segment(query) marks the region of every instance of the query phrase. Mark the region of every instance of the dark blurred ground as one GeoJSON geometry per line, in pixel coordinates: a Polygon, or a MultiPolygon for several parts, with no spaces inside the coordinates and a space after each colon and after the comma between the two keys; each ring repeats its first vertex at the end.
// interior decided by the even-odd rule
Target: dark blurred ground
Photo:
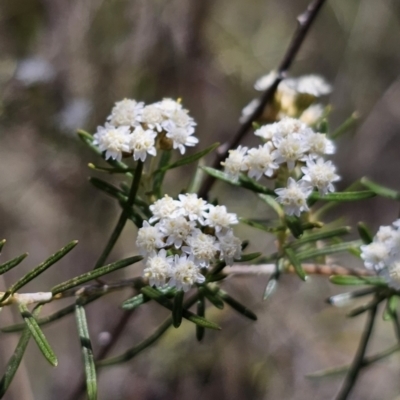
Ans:
{"type": "MultiPolygon", "coordinates": [[[[30,286],[30,290],[46,290],[54,284],[91,268],[103,246],[117,216],[117,205],[89,185],[87,162],[98,161],[75,137],[76,129],[82,127],[90,131],[103,122],[114,102],[125,97],[151,102],[166,97],[180,97],[196,120],[202,149],[216,140],[224,141],[236,130],[241,108],[256,95],[252,87],[255,79],[277,66],[295,28],[295,18],[308,4],[305,0],[235,1],[79,0],[3,0],[0,4],[0,87],[1,91],[0,176],[0,236],[7,239],[2,260],[27,251],[31,254],[25,264],[6,275],[1,286],[5,286],[72,239],[80,239],[80,244],[68,257],[30,286]]],[[[294,277],[284,277],[277,292],[268,302],[261,302],[266,279],[233,278],[225,286],[237,292],[237,296],[257,312],[260,321],[252,324],[228,310],[211,312],[210,318],[223,325],[223,332],[210,332],[202,344],[195,342],[193,326],[187,322],[179,331],[171,331],[155,346],[127,364],[100,372],[100,399],[311,399],[331,399],[343,378],[308,380],[305,375],[316,370],[349,362],[353,356],[362,327],[363,317],[351,320],[345,318],[345,310],[332,309],[324,303],[325,297],[339,290],[320,277],[314,277],[304,284],[294,277]]],[[[332,126],[336,126],[356,109],[363,119],[355,134],[341,139],[336,159],[342,178],[341,189],[365,174],[400,190],[400,107],[400,3],[396,0],[329,0],[312,29],[293,67],[293,75],[316,73],[323,75],[334,84],[332,126]]],[[[45,330],[61,362],[52,370],[32,344],[6,400],[67,399],[82,372],[80,352],[74,318],[69,317],[45,330]]],[[[398,354],[364,372],[351,399],[394,399],[400,392],[398,354]]],[[[363,219],[374,227],[389,223],[397,217],[398,205],[380,199],[342,208],[349,224],[363,219]]],[[[129,292],[107,297],[87,309],[96,350],[98,333],[110,330],[120,315],[118,307],[129,292]]],[[[163,309],[150,305],[137,311],[115,353],[133,345],[150,333],[164,317],[163,309]]],[[[248,217],[264,215],[264,208],[257,200],[219,183],[215,191],[230,208],[248,217]]],[[[371,351],[386,348],[394,342],[391,325],[382,323],[377,328],[371,351]]],[[[112,260],[135,253],[133,227],[129,227],[112,255],[112,260]]],[[[271,249],[270,237],[263,237],[248,228],[241,228],[241,235],[252,240],[251,250],[271,249]]],[[[15,347],[17,336],[1,335],[1,369],[15,347]]],[[[3,326],[19,319],[5,309],[2,314],[3,326]]],[[[180,190],[170,178],[172,195],[180,190]]],[[[51,304],[48,311],[60,306],[51,304]]],[[[190,177],[179,175],[186,182],[190,177]]]]}

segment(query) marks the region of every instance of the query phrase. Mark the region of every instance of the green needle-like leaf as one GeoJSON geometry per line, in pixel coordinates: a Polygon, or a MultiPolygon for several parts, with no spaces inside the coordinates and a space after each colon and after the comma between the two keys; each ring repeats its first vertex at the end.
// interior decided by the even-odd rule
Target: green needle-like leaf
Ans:
{"type": "MultiPolygon", "coordinates": [[[[197,302],[197,315],[202,318],[205,318],[205,309],[206,309],[204,296],[200,292],[199,294],[199,298],[197,302]]],[[[203,340],[205,334],[205,330],[202,326],[196,325],[196,337],[199,342],[203,340]]]]}
{"type": "Polygon", "coordinates": [[[76,317],[78,330],[82,351],[84,363],[84,367],[86,380],[86,387],[89,400],[97,400],[97,386],[96,371],[92,347],[86,318],[86,314],[84,308],[78,300],[75,307],[76,317]]]}
{"type": "Polygon", "coordinates": [[[380,196],[388,198],[394,200],[400,200],[400,192],[394,190],[380,185],[365,177],[364,176],[361,180],[361,184],[375,193],[380,196]]]}
{"type": "Polygon", "coordinates": [[[386,303],[386,305],[385,309],[383,313],[383,320],[386,321],[390,321],[396,318],[399,301],[399,297],[395,295],[394,295],[390,297],[389,297],[386,303]]]}
{"type": "Polygon", "coordinates": [[[218,290],[213,290],[206,285],[199,287],[199,289],[201,294],[205,296],[215,307],[219,309],[223,309],[224,307],[224,303],[222,299],[217,295],[218,290]]]}
{"type": "Polygon", "coordinates": [[[125,174],[128,172],[133,172],[136,170],[132,168],[122,168],[114,167],[110,168],[98,166],[92,163],[89,163],[88,166],[90,169],[101,172],[112,174],[116,174],[121,173],[125,174]]]}
{"type": "Polygon", "coordinates": [[[0,265],[0,275],[4,274],[5,273],[21,263],[28,255],[28,253],[25,253],[15,258],[0,265]]]}
{"type": "Polygon", "coordinates": [[[373,241],[373,237],[370,231],[364,222],[359,222],[357,225],[359,235],[364,244],[369,244],[373,241]]]}
{"type": "Polygon", "coordinates": [[[278,279],[277,281],[276,275],[272,275],[268,281],[268,282],[264,291],[263,300],[266,300],[272,295],[276,288],[278,284],[278,279]]]}
{"type": "Polygon", "coordinates": [[[107,274],[122,268],[126,267],[135,263],[142,260],[144,258],[141,256],[133,256],[107,265],[96,269],[78,276],[60,284],[52,288],[53,296],[57,294],[65,291],[107,274]]]}
{"type": "Polygon", "coordinates": [[[225,303],[226,303],[235,310],[241,314],[252,320],[256,321],[257,320],[257,316],[250,310],[245,306],[240,303],[236,300],[231,297],[228,293],[220,289],[218,292],[219,297],[221,297],[225,303]]]}
{"type": "Polygon", "coordinates": [[[330,282],[334,284],[341,285],[369,285],[386,286],[386,284],[385,280],[381,277],[374,276],[370,277],[364,277],[360,276],[360,277],[349,275],[334,275],[329,278],[330,282]]]}
{"type": "Polygon", "coordinates": [[[281,220],[283,220],[285,217],[285,213],[283,209],[280,204],[276,201],[274,197],[270,195],[260,194],[259,193],[259,198],[263,200],[266,204],[274,210],[281,220]]]}
{"type": "Polygon", "coordinates": [[[302,224],[300,218],[299,218],[295,216],[291,216],[287,215],[285,218],[286,223],[292,234],[295,238],[298,238],[303,235],[304,229],[302,224]]]}
{"type": "Polygon", "coordinates": [[[306,275],[303,269],[300,261],[297,257],[294,251],[290,248],[286,248],[284,251],[290,262],[293,266],[297,275],[304,281],[306,280],[306,275]]]}
{"type": "Polygon", "coordinates": [[[315,242],[319,240],[323,240],[332,238],[344,235],[350,232],[351,228],[347,226],[341,227],[327,230],[323,230],[315,232],[309,234],[305,234],[299,239],[289,244],[287,247],[296,248],[305,244],[315,242]]]}
{"type": "Polygon", "coordinates": [[[6,239],[4,239],[0,241],[0,254],[6,242],[6,239]]]}
{"type": "MultiPolygon", "coordinates": [[[[171,311],[173,310],[173,303],[169,300],[161,293],[158,290],[148,286],[141,289],[141,291],[144,295],[149,297],[158,302],[158,303],[171,311]]],[[[218,325],[199,316],[191,312],[186,309],[182,309],[182,317],[192,322],[205,328],[217,330],[222,329],[218,325]]]]}
{"type": "Polygon", "coordinates": [[[343,202],[352,201],[356,201],[371,198],[377,195],[373,190],[363,190],[365,191],[349,192],[341,192],[329,193],[325,195],[321,195],[317,192],[313,192],[308,199],[314,200],[331,201],[343,202]]]}
{"type": "Polygon", "coordinates": [[[159,172],[162,171],[162,172],[189,164],[194,162],[200,159],[216,149],[220,144],[219,143],[215,143],[207,148],[193,155],[188,156],[181,158],[177,161],[168,165],[166,165],[162,167],[157,171],[155,172],[159,172]]]}
{"type": "MultiPolygon", "coordinates": [[[[122,303],[122,308],[125,310],[132,310],[152,300],[148,297],[147,297],[142,294],[139,294],[127,300],[122,303]]],[[[157,289],[166,297],[169,299],[174,297],[176,292],[176,288],[167,288],[165,289],[157,289]]]]}
{"type": "Polygon", "coordinates": [[[359,114],[357,112],[353,112],[351,116],[342,124],[330,135],[330,139],[335,140],[339,138],[342,135],[351,129],[353,129],[356,125],[360,118],[359,114]]]}
{"type": "Polygon", "coordinates": [[[182,321],[183,307],[184,292],[180,289],[175,295],[173,302],[172,314],[173,324],[176,329],[180,326],[182,321]]]}
{"type": "Polygon", "coordinates": [[[128,197],[123,191],[116,187],[101,179],[95,177],[91,177],[90,179],[89,177],[89,182],[94,186],[112,197],[117,199],[120,201],[126,202],[128,198],[128,197]]]}
{"type": "Polygon", "coordinates": [[[39,326],[36,320],[30,312],[25,304],[20,304],[19,307],[20,312],[33,338],[44,356],[49,363],[54,366],[57,366],[58,362],[57,358],[46,338],[39,326]]]}
{"type": "Polygon", "coordinates": [[[336,253],[349,251],[351,250],[358,249],[363,242],[357,240],[343,243],[336,244],[318,249],[314,249],[301,252],[297,253],[297,258],[301,261],[308,260],[306,259],[311,259],[325,255],[328,255],[336,253]]]}
{"type": "Polygon", "coordinates": [[[15,283],[8,289],[6,293],[0,301],[4,301],[9,295],[11,295],[17,291],[46,270],[62,258],[68,253],[77,245],[78,241],[74,240],[66,246],[51,256],[45,261],[24,276],[15,283]]]}
{"type": "Polygon", "coordinates": [[[240,217],[239,219],[241,223],[243,223],[249,226],[266,232],[273,233],[287,229],[285,227],[281,225],[281,226],[275,224],[275,226],[271,226],[265,222],[261,222],[256,220],[252,220],[240,217]]]}
{"type": "Polygon", "coordinates": [[[240,259],[235,259],[235,262],[247,262],[252,261],[257,258],[261,256],[263,254],[259,252],[253,252],[255,253],[243,254],[242,255],[240,259]]]}
{"type": "Polygon", "coordinates": [[[159,161],[158,170],[154,172],[153,179],[153,192],[157,198],[161,198],[162,196],[162,192],[161,188],[163,183],[166,171],[166,169],[164,172],[163,167],[164,167],[168,164],[171,158],[171,151],[163,151],[161,154],[160,160],[159,161]]]}

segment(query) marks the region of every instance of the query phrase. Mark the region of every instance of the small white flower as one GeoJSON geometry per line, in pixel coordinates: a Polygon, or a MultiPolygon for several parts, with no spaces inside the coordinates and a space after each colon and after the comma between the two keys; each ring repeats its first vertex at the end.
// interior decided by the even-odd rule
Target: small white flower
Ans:
{"type": "Polygon", "coordinates": [[[181,249],[189,255],[193,255],[197,263],[202,267],[208,267],[210,263],[214,259],[219,248],[215,237],[201,232],[200,230],[196,230],[192,235],[187,238],[187,242],[188,246],[183,246],[181,249]]]}
{"type": "Polygon", "coordinates": [[[260,100],[258,99],[254,99],[242,109],[241,116],[239,119],[239,122],[242,123],[246,122],[248,118],[252,115],[259,105],[260,104],[260,100]]]}
{"type": "Polygon", "coordinates": [[[130,152],[129,143],[130,136],[130,132],[129,127],[125,126],[115,127],[107,123],[106,123],[104,127],[100,126],[97,129],[97,131],[94,135],[94,139],[93,144],[97,145],[101,151],[106,151],[105,157],[106,159],[111,158],[115,160],[121,161],[123,152],[130,152]]]}
{"type": "Polygon", "coordinates": [[[245,156],[248,149],[249,148],[240,146],[234,150],[229,150],[229,156],[221,164],[224,168],[224,172],[228,174],[228,176],[236,181],[239,179],[240,172],[244,171],[248,169],[246,163],[246,158],[245,156]]]}
{"type": "Polygon", "coordinates": [[[280,122],[275,122],[277,123],[268,124],[261,127],[254,132],[254,135],[258,136],[264,140],[267,141],[273,140],[271,139],[280,132],[279,131],[280,122]]]}
{"type": "Polygon", "coordinates": [[[307,75],[296,78],[291,78],[284,81],[286,86],[293,89],[298,93],[304,94],[308,94],[315,97],[319,97],[331,93],[332,89],[331,85],[322,77],[317,75],[307,75]]]}
{"type": "Polygon", "coordinates": [[[307,197],[311,194],[312,190],[309,184],[303,181],[296,182],[293,178],[288,178],[287,187],[283,188],[276,189],[275,192],[278,196],[277,201],[283,205],[285,210],[286,214],[300,216],[301,212],[309,210],[307,204],[307,197]]]}
{"type": "Polygon", "coordinates": [[[225,234],[221,235],[222,234],[217,234],[219,241],[220,251],[221,251],[220,255],[220,259],[224,259],[227,265],[232,265],[235,258],[236,259],[240,259],[242,251],[241,246],[242,243],[240,239],[233,234],[232,230],[228,230],[225,234]]]}
{"type": "Polygon", "coordinates": [[[143,162],[145,161],[147,154],[155,156],[156,155],[155,140],[157,133],[152,130],[148,129],[149,130],[144,130],[141,126],[137,126],[133,132],[130,136],[130,142],[129,140],[130,149],[133,153],[134,161],[139,159],[143,162]]]}
{"type": "Polygon", "coordinates": [[[334,187],[332,183],[341,179],[335,172],[337,170],[330,160],[325,162],[321,157],[315,161],[312,159],[308,159],[307,162],[306,167],[302,167],[301,169],[304,174],[302,180],[310,183],[314,187],[316,187],[321,195],[325,195],[329,192],[334,192],[334,187]]]}
{"type": "Polygon", "coordinates": [[[182,105],[178,102],[172,99],[166,98],[165,98],[160,102],[158,103],[158,107],[159,107],[163,115],[163,116],[168,118],[174,111],[182,109],[182,105]]]}
{"type": "Polygon", "coordinates": [[[322,117],[324,113],[324,106],[321,104],[313,104],[303,111],[299,119],[301,121],[309,126],[315,125],[322,117]]]}
{"type": "Polygon", "coordinates": [[[193,256],[180,255],[175,255],[174,263],[172,268],[170,277],[169,286],[174,287],[178,290],[188,291],[195,283],[202,283],[205,281],[205,277],[201,274],[199,268],[196,264],[193,256]]]}
{"type": "Polygon", "coordinates": [[[312,132],[310,128],[304,123],[297,119],[289,117],[285,117],[280,121],[273,124],[275,132],[274,131],[273,139],[274,141],[296,134],[297,137],[302,137],[312,132]]]}
{"type": "Polygon", "coordinates": [[[186,149],[185,146],[191,147],[196,145],[200,141],[196,137],[191,135],[194,133],[194,129],[192,127],[184,128],[178,127],[173,124],[174,123],[170,123],[166,125],[165,124],[164,128],[167,132],[166,136],[172,140],[174,149],[178,148],[181,154],[185,154],[186,149]]]}
{"type": "Polygon", "coordinates": [[[255,82],[254,87],[256,90],[260,91],[264,91],[271,87],[278,75],[276,71],[274,70],[268,73],[268,74],[261,77],[255,82]]]}
{"type": "Polygon", "coordinates": [[[220,205],[214,206],[210,205],[210,209],[205,222],[206,226],[214,227],[216,232],[218,232],[224,229],[224,230],[230,227],[230,225],[238,223],[237,215],[234,213],[228,213],[225,206],[218,206],[220,205]]]}
{"type": "Polygon", "coordinates": [[[180,207],[180,202],[174,199],[167,195],[164,196],[164,197],[158,200],[152,205],[149,208],[153,215],[148,222],[152,223],[161,219],[171,218],[181,215],[177,212],[180,207]]]}
{"type": "Polygon", "coordinates": [[[360,246],[361,252],[361,257],[364,261],[364,264],[366,268],[378,271],[384,268],[388,261],[390,254],[390,250],[386,243],[379,242],[375,242],[375,241],[367,245],[360,246]]]}
{"type": "Polygon", "coordinates": [[[273,147],[272,142],[267,143],[258,147],[260,148],[254,148],[250,149],[247,153],[246,160],[246,164],[249,170],[248,174],[252,179],[253,177],[257,180],[260,179],[262,175],[266,175],[267,177],[271,177],[274,173],[275,168],[276,169],[280,167],[275,163],[275,155],[273,151],[272,152],[273,147]]]}
{"type": "Polygon", "coordinates": [[[387,267],[383,268],[380,272],[379,270],[379,275],[384,277],[389,286],[399,291],[400,287],[400,261],[395,261],[387,267]]]}
{"type": "Polygon", "coordinates": [[[162,111],[158,105],[158,103],[148,105],[144,107],[142,111],[141,120],[142,124],[144,124],[150,129],[160,132],[162,131],[162,127],[161,125],[164,120],[163,114],[162,111]]]}
{"type": "Polygon", "coordinates": [[[173,111],[166,121],[163,123],[163,127],[165,127],[167,131],[168,129],[170,124],[171,124],[176,127],[181,128],[185,128],[187,129],[195,126],[196,124],[192,117],[188,116],[188,111],[183,109],[178,109],[174,111],[173,111]]]}
{"type": "Polygon", "coordinates": [[[333,142],[327,138],[325,134],[319,133],[315,133],[311,131],[305,136],[305,140],[309,149],[308,151],[310,155],[315,158],[328,154],[334,154],[335,150],[335,146],[333,142]]]}
{"type": "Polygon", "coordinates": [[[187,238],[191,233],[195,226],[195,222],[189,221],[183,216],[179,216],[174,218],[169,218],[163,219],[160,223],[160,231],[167,237],[166,244],[168,246],[174,245],[175,248],[178,249],[182,246],[183,241],[186,241],[187,238]]]}
{"type": "Polygon", "coordinates": [[[190,221],[195,221],[197,220],[200,224],[204,225],[204,219],[206,212],[209,208],[209,204],[204,200],[202,198],[198,198],[197,194],[193,193],[187,193],[186,195],[182,194],[178,196],[180,203],[182,215],[188,217],[190,221]]]}
{"type": "Polygon", "coordinates": [[[161,249],[158,253],[151,256],[147,259],[146,263],[146,267],[143,272],[143,276],[148,279],[151,286],[155,286],[160,288],[165,285],[170,275],[171,271],[171,267],[172,257],[167,257],[166,249],[161,249]]]}
{"type": "Polygon", "coordinates": [[[303,137],[297,134],[293,134],[286,137],[276,137],[272,140],[276,148],[276,149],[273,153],[276,163],[280,164],[286,162],[289,170],[293,170],[297,161],[305,161],[306,159],[305,153],[307,152],[308,146],[305,142],[303,137]]]}
{"type": "Polygon", "coordinates": [[[112,125],[117,126],[129,126],[133,127],[138,126],[141,120],[141,114],[144,104],[143,102],[137,102],[134,100],[129,99],[125,99],[116,103],[112,110],[110,116],[106,119],[109,120],[112,125]]]}
{"type": "MultiPolygon", "coordinates": [[[[380,226],[374,238],[374,240],[379,242],[388,243],[392,242],[397,232],[393,227],[389,226],[380,226]]],[[[394,222],[393,225],[395,224],[394,222]]]]}
{"type": "Polygon", "coordinates": [[[138,231],[137,239],[136,244],[139,249],[141,254],[145,256],[153,253],[157,250],[165,246],[165,244],[163,241],[163,235],[159,228],[158,223],[156,226],[152,226],[145,220],[142,227],[138,231]]]}

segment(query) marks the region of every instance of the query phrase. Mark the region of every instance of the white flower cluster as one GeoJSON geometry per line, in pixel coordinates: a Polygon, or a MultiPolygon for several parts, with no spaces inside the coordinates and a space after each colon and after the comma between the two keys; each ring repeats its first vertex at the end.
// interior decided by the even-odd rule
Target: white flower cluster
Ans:
{"type": "MultiPolygon", "coordinates": [[[[296,78],[288,78],[281,81],[276,90],[274,102],[274,107],[265,109],[264,116],[266,120],[279,120],[287,116],[299,118],[303,122],[310,126],[314,125],[322,118],[325,108],[322,104],[315,102],[321,97],[329,94],[332,90],[331,86],[323,77],[316,75],[307,75],[296,78]]],[[[272,85],[277,76],[276,71],[271,71],[270,73],[258,79],[253,87],[259,91],[265,91],[272,85]]],[[[243,123],[253,113],[260,103],[258,99],[253,99],[247,106],[243,108],[240,120],[243,123]]]]}
{"type": "Polygon", "coordinates": [[[332,183],[340,179],[332,162],[324,160],[323,156],[335,153],[335,147],[332,141],[327,138],[325,134],[315,132],[300,120],[287,117],[278,122],[263,126],[255,131],[255,135],[260,137],[265,143],[257,148],[239,147],[235,150],[231,150],[227,159],[222,164],[226,173],[233,179],[237,180],[241,172],[247,171],[249,177],[259,179],[264,175],[270,178],[276,176],[280,168],[287,168],[291,172],[295,172],[296,167],[300,168],[298,172],[303,176],[297,182],[294,178],[289,177],[286,188],[276,189],[278,200],[284,207],[286,214],[299,216],[301,212],[308,211],[307,199],[315,187],[322,196],[335,190],[332,183]]]}
{"type": "Polygon", "coordinates": [[[239,222],[235,213],[228,213],[225,206],[213,206],[195,194],[180,194],[177,201],[166,195],[149,207],[153,215],[148,222],[144,222],[142,228],[139,229],[136,243],[146,261],[144,276],[149,279],[149,284],[159,287],[166,285],[187,291],[196,283],[203,283],[205,278],[201,271],[219,260],[223,260],[229,265],[241,256],[241,240],[234,235],[231,226],[239,222]]]}
{"type": "Polygon", "coordinates": [[[367,269],[373,270],[384,277],[389,285],[390,286],[396,289],[400,289],[400,219],[398,219],[390,226],[381,226],[370,244],[361,246],[361,257],[364,261],[364,264],[367,269]]]}
{"type": "Polygon", "coordinates": [[[147,154],[156,155],[156,143],[157,137],[163,137],[170,143],[170,147],[179,150],[182,155],[186,152],[186,146],[195,146],[199,140],[193,135],[196,124],[179,102],[171,99],[164,99],[159,102],[145,106],[143,102],[138,102],[131,99],[125,99],[115,104],[104,126],[99,126],[94,137],[94,144],[98,146],[101,151],[105,151],[105,157],[120,161],[123,156],[133,156],[134,160],[145,161],[147,154]]]}

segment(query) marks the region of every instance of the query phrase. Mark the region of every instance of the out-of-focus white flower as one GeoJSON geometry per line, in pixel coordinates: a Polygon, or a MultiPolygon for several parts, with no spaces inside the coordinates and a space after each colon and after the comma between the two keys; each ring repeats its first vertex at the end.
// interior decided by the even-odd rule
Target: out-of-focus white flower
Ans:
{"type": "Polygon", "coordinates": [[[174,262],[174,266],[171,272],[171,278],[169,282],[169,286],[176,287],[177,291],[178,290],[188,291],[195,283],[202,283],[205,281],[205,277],[201,274],[199,268],[196,264],[193,255],[188,256],[186,255],[175,255],[174,262]]]}
{"type": "Polygon", "coordinates": [[[384,243],[388,243],[392,242],[394,237],[398,232],[391,226],[380,226],[375,236],[376,241],[382,242],[384,243]]]}
{"type": "Polygon", "coordinates": [[[144,130],[141,126],[137,126],[133,132],[130,136],[129,145],[130,149],[133,153],[134,161],[139,159],[143,162],[145,161],[147,154],[154,156],[156,155],[155,140],[157,133],[150,129],[144,130]]]}
{"type": "Polygon", "coordinates": [[[256,99],[251,100],[251,102],[245,106],[242,110],[241,117],[239,118],[239,122],[242,123],[246,122],[247,120],[254,112],[260,104],[260,100],[256,98],[256,99]]]}
{"type": "Polygon", "coordinates": [[[169,246],[173,245],[177,249],[181,247],[183,243],[191,233],[191,232],[195,226],[195,223],[186,219],[186,218],[182,216],[176,217],[163,219],[160,223],[160,230],[166,238],[166,245],[169,246]]]}
{"type": "Polygon", "coordinates": [[[303,136],[297,134],[293,134],[285,137],[274,137],[273,143],[277,149],[272,152],[275,158],[275,162],[279,164],[283,163],[287,163],[288,169],[293,170],[297,161],[306,161],[306,154],[305,154],[308,150],[308,146],[305,141],[303,136]]]}
{"type": "Polygon", "coordinates": [[[277,141],[276,140],[297,134],[299,139],[300,138],[307,135],[312,131],[306,124],[302,122],[298,119],[289,117],[284,117],[282,120],[274,124],[275,126],[275,131],[273,136],[273,140],[277,141]]]}
{"type": "Polygon", "coordinates": [[[192,235],[187,238],[187,242],[188,246],[181,247],[183,248],[181,249],[189,255],[193,255],[196,262],[202,267],[208,267],[211,261],[215,259],[216,254],[219,249],[215,236],[212,236],[204,233],[199,230],[195,230],[192,235]]]}
{"type": "Polygon", "coordinates": [[[162,111],[158,105],[158,103],[154,103],[156,104],[151,104],[144,107],[142,111],[141,118],[142,125],[143,124],[147,126],[147,128],[161,132],[162,128],[161,124],[163,123],[164,119],[162,111]]]}
{"type": "Polygon", "coordinates": [[[139,249],[140,253],[145,256],[149,254],[153,254],[157,250],[165,246],[163,239],[163,235],[160,230],[158,223],[156,226],[152,226],[145,220],[142,227],[138,231],[137,239],[136,244],[139,249]]]}
{"type": "Polygon", "coordinates": [[[146,267],[143,272],[143,276],[148,279],[151,286],[155,286],[160,288],[165,285],[170,275],[171,271],[171,267],[172,257],[167,257],[167,253],[165,249],[161,249],[158,253],[151,256],[147,259],[146,263],[146,267]]]}
{"type": "Polygon", "coordinates": [[[309,152],[310,156],[315,158],[318,157],[329,154],[335,154],[335,146],[333,142],[327,138],[325,134],[319,133],[315,133],[311,131],[305,136],[305,140],[309,148],[309,152]]]}
{"type": "Polygon", "coordinates": [[[172,99],[168,98],[164,98],[163,100],[158,103],[158,106],[162,112],[163,116],[169,118],[169,117],[174,111],[182,109],[182,105],[178,102],[172,99]]]}
{"type": "Polygon", "coordinates": [[[193,193],[188,193],[186,195],[182,194],[178,196],[180,202],[181,210],[182,215],[187,217],[191,221],[197,221],[204,226],[204,217],[206,216],[206,212],[209,208],[209,204],[204,200],[202,198],[198,198],[197,194],[193,193]]]}
{"type": "Polygon", "coordinates": [[[229,156],[221,164],[224,168],[224,172],[228,174],[228,176],[237,181],[241,172],[247,170],[246,159],[245,155],[248,149],[249,148],[240,146],[234,150],[229,150],[229,156]]]}
{"type": "Polygon", "coordinates": [[[93,144],[97,145],[100,151],[106,151],[105,157],[106,159],[111,158],[115,160],[121,161],[123,152],[130,152],[129,139],[130,141],[130,131],[128,126],[115,127],[107,123],[106,123],[104,127],[100,126],[97,129],[97,131],[94,135],[94,139],[93,144]]]}
{"type": "Polygon", "coordinates": [[[379,270],[379,275],[383,276],[390,287],[395,288],[393,289],[399,290],[400,288],[400,260],[397,260],[389,265],[388,267],[384,268],[380,271],[379,270]]]}
{"type": "Polygon", "coordinates": [[[312,159],[308,159],[305,167],[300,168],[304,174],[302,178],[303,181],[309,182],[311,186],[316,187],[321,195],[325,195],[329,192],[334,192],[334,187],[332,183],[341,179],[335,172],[337,170],[331,161],[325,161],[321,158],[318,158],[316,161],[312,159]]]}
{"type": "Polygon", "coordinates": [[[279,130],[280,122],[269,124],[268,124],[261,127],[257,129],[254,133],[254,135],[258,136],[264,140],[266,141],[270,141],[275,135],[279,134],[279,130]]]}
{"type": "Polygon", "coordinates": [[[271,177],[274,173],[275,168],[276,169],[280,167],[275,163],[275,155],[273,151],[273,146],[271,142],[259,146],[259,148],[253,148],[248,150],[246,158],[246,164],[248,168],[249,172],[248,173],[249,177],[253,177],[257,180],[261,178],[262,175],[266,175],[267,177],[271,177]]]}
{"type": "Polygon", "coordinates": [[[214,227],[216,232],[223,230],[221,229],[226,229],[230,227],[230,225],[238,223],[237,215],[234,213],[228,213],[226,207],[217,205],[218,206],[211,206],[210,204],[210,209],[206,219],[206,225],[211,226],[209,227],[214,227]]]}
{"type": "Polygon", "coordinates": [[[148,222],[152,223],[161,219],[172,218],[181,215],[177,211],[179,210],[181,205],[179,201],[175,200],[166,194],[164,197],[158,200],[152,205],[149,208],[153,215],[148,222]]]}
{"type": "Polygon", "coordinates": [[[174,111],[173,111],[168,118],[164,123],[163,126],[168,130],[170,124],[172,123],[175,127],[189,129],[189,128],[193,128],[196,124],[192,117],[188,116],[188,111],[183,109],[178,109],[174,111]]]}
{"type": "Polygon", "coordinates": [[[117,126],[127,126],[134,127],[138,126],[141,120],[141,114],[144,104],[143,102],[138,102],[132,99],[125,99],[116,103],[111,112],[111,113],[107,119],[112,125],[117,126]]]}
{"type": "Polygon", "coordinates": [[[390,255],[390,249],[388,245],[381,242],[375,241],[367,245],[360,246],[361,252],[361,257],[364,261],[365,267],[373,270],[378,271],[382,269],[387,265],[390,255]]]}
{"type": "Polygon", "coordinates": [[[178,148],[181,154],[185,154],[186,150],[185,146],[190,147],[194,146],[200,141],[194,136],[192,136],[195,130],[191,127],[185,128],[178,127],[173,124],[174,123],[170,123],[166,125],[165,124],[164,128],[167,132],[166,137],[172,140],[174,149],[178,148]]]}
{"type": "Polygon", "coordinates": [[[277,201],[284,206],[285,213],[289,215],[293,215],[300,216],[301,212],[308,211],[307,200],[308,196],[312,193],[312,189],[308,183],[303,181],[296,182],[292,177],[288,178],[287,187],[283,188],[275,189],[275,192],[278,196],[277,201]]]}
{"type": "Polygon", "coordinates": [[[256,90],[260,91],[264,91],[271,87],[278,75],[276,71],[274,70],[268,73],[268,74],[261,77],[255,82],[254,87],[256,90]]]}
{"type": "Polygon", "coordinates": [[[227,265],[232,265],[235,258],[236,259],[240,259],[242,251],[241,246],[242,243],[240,239],[233,234],[232,230],[228,230],[225,234],[217,234],[219,240],[220,252],[220,259],[223,259],[227,265]]]}
{"type": "Polygon", "coordinates": [[[290,78],[283,81],[286,86],[294,90],[298,93],[311,95],[315,97],[319,97],[331,93],[332,89],[331,85],[322,77],[317,75],[307,75],[296,78],[290,78]]]}
{"type": "Polygon", "coordinates": [[[322,117],[324,113],[324,106],[321,104],[311,104],[307,109],[303,111],[299,119],[301,121],[309,126],[311,126],[317,123],[322,117]]]}

